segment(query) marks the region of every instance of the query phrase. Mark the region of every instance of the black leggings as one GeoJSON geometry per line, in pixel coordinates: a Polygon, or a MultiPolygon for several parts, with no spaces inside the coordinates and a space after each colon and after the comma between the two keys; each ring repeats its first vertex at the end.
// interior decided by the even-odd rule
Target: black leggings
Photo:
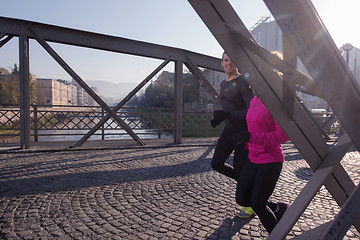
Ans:
{"type": "Polygon", "coordinates": [[[238,134],[238,130],[229,128],[224,128],[223,132],[218,140],[213,157],[211,164],[212,168],[218,172],[223,174],[237,181],[239,177],[243,167],[248,159],[248,148],[244,149],[244,144],[240,145],[236,145],[236,134],[238,134]],[[228,165],[230,164],[225,163],[234,150],[233,166],[228,165]]]}
{"type": "Polygon", "coordinates": [[[251,206],[257,215],[267,231],[270,233],[276,225],[277,220],[273,212],[274,210],[274,203],[267,202],[275,187],[277,181],[280,175],[282,168],[282,162],[271,163],[263,164],[255,164],[248,160],[243,169],[240,176],[237,184],[236,193],[236,201],[239,205],[244,206],[251,206]]]}

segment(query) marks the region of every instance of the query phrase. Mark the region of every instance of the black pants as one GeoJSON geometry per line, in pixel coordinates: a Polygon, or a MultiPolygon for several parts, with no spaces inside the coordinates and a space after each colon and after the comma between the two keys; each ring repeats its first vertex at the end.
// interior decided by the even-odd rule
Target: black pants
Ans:
{"type": "Polygon", "coordinates": [[[236,144],[236,136],[239,132],[238,130],[230,128],[224,128],[223,132],[218,140],[213,157],[211,165],[214,170],[227,176],[237,181],[239,177],[243,167],[248,159],[248,148],[244,149],[245,144],[239,145],[236,144]],[[229,157],[234,150],[233,167],[225,162],[229,157]]]}
{"type": "Polygon", "coordinates": [[[270,233],[274,228],[277,223],[277,220],[273,212],[274,210],[274,203],[267,202],[274,190],[277,181],[280,175],[282,168],[282,162],[271,163],[263,164],[255,164],[248,160],[244,167],[238,180],[236,191],[236,201],[239,205],[244,206],[251,206],[259,218],[266,230],[270,233]]]}

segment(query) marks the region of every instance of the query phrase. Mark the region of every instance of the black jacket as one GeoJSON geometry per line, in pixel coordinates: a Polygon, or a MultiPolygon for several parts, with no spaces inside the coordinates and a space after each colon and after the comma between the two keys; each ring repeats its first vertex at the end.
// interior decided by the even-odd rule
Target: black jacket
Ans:
{"type": "Polygon", "coordinates": [[[251,99],[254,97],[254,93],[249,87],[247,80],[241,75],[240,76],[230,81],[224,80],[220,85],[220,98],[222,105],[222,109],[223,111],[231,114],[231,119],[225,119],[225,127],[230,128],[238,128],[242,129],[247,128],[246,121],[246,117],[247,111],[249,107],[251,99]]]}

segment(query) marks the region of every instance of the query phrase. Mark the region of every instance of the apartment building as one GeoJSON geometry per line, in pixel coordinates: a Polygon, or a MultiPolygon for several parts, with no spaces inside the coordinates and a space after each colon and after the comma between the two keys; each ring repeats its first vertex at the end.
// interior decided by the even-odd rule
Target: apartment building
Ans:
{"type": "MultiPolygon", "coordinates": [[[[45,100],[45,105],[54,105],[77,106],[94,106],[95,102],[78,84],[74,84],[74,81],[71,83],[65,80],[58,79],[38,78],[37,81],[43,91],[45,100]]],[[[92,88],[94,92],[98,94],[98,90],[96,88],[92,88]]]]}
{"type": "MultiPolygon", "coordinates": [[[[202,72],[202,73],[207,80],[212,84],[217,91],[219,94],[220,92],[220,85],[223,80],[225,80],[225,73],[207,69],[202,72]]],[[[200,87],[199,98],[199,104],[209,111],[220,108],[220,106],[215,104],[212,97],[209,94],[204,88],[200,87]]]]}
{"type": "MultiPolygon", "coordinates": [[[[184,110],[188,112],[202,112],[206,111],[211,112],[215,109],[221,108],[220,107],[220,106],[215,104],[213,98],[208,91],[204,88],[200,86],[198,90],[199,92],[199,96],[197,101],[191,102],[184,102],[184,110]]],[[[225,73],[207,69],[205,69],[202,73],[205,78],[211,83],[218,92],[220,91],[220,84],[224,79],[225,81],[225,73]]],[[[190,77],[192,76],[187,76],[190,77]]]]}
{"type": "MultiPolygon", "coordinates": [[[[282,54],[283,50],[282,37],[282,32],[280,28],[276,22],[269,17],[265,17],[261,19],[252,27],[249,30],[258,44],[270,52],[276,51],[282,54]]],[[[327,108],[328,104],[323,100],[317,97],[312,96],[301,92],[297,92],[298,97],[300,98],[307,107],[312,109],[314,108],[318,109],[319,108],[324,109],[322,108],[327,108]]],[[[305,67],[302,63],[298,57],[297,62],[297,69],[307,75],[309,75],[305,67]]]]}

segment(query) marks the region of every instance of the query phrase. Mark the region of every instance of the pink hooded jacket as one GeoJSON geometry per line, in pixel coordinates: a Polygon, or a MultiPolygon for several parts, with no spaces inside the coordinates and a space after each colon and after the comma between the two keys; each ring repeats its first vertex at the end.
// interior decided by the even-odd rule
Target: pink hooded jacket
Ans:
{"type": "Polygon", "coordinates": [[[285,161],[284,156],[282,149],[281,144],[289,140],[289,139],[275,120],[265,106],[257,96],[256,96],[251,100],[249,109],[246,118],[248,127],[248,131],[251,133],[250,140],[248,144],[249,154],[249,158],[253,163],[260,164],[277,162],[281,162],[285,161]]]}

